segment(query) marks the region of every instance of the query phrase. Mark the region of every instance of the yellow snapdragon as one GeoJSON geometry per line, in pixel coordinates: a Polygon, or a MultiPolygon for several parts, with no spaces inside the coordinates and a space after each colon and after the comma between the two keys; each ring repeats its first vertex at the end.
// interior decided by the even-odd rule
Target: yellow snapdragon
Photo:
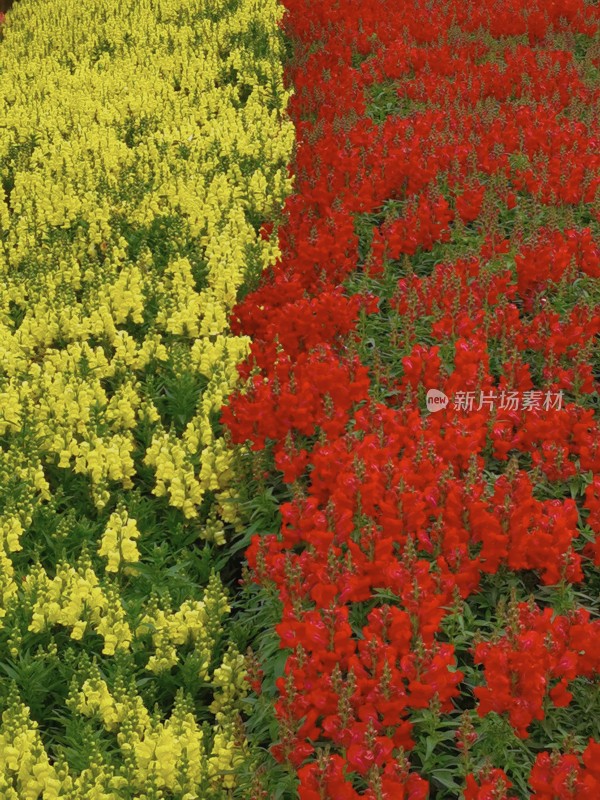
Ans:
{"type": "MultiPolygon", "coordinates": [[[[123,562],[127,564],[139,561],[140,555],[135,541],[141,536],[135,519],[130,518],[126,510],[122,508],[110,515],[109,520],[104,532],[98,553],[107,560],[106,572],[118,572],[123,562]]],[[[125,574],[135,573],[135,569],[125,566],[123,570],[125,574]]]]}
{"type": "Polygon", "coordinates": [[[29,575],[25,581],[25,589],[32,589],[38,597],[32,607],[32,618],[28,629],[32,632],[41,632],[55,625],[60,625],[71,629],[71,638],[78,640],[82,639],[89,625],[104,638],[103,654],[113,655],[117,649],[128,649],[133,638],[117,588],[109,584],[104,590],[100,585],[98,578],[88,562],[83,559],[77,569],[64,562],[58,565],[56,577],[50,579],[45,570],[41,568],[29,575]]]}
{"type": "Polygon", "coordinates": [[[177,648],[191,642],[199,659],[199,678],[206,679],[212,649],[215,639],[221,632],[220,622],[231,609],[219,577],[213,573],[210,579],[202,601],[185,601],[175,613],[166,612],[151,603],[136,630],[136,637],[151,634],[155,652],[148,661],[147,670],[158,673],[166,671],[179,662],[177,648]]]}

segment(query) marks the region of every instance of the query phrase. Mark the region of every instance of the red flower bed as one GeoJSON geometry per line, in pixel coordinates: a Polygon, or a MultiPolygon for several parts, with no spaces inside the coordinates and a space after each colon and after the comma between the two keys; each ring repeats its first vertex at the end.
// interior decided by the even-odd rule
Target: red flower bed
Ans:
{"type": "Polygon", "coordinates": [[[592,798],[600,794],[595,741],[558,741],[549,734],[573,708],[573,691],[593,693],[600,667],[600,623],[580,601],[597,591],[600,560],[600,432],[597,412],[600,317],[600,104],[598,44],[600,6],[580,0],[494,2],[343,0],[331,3],[285,0],[287,32],[295,44],[291,111],[297,127],[296,184],[280,233],[282,260],[234,312],[234,331],[252,336],[252,354],[243,369],[249,388],[234,396],[222,416],[235,441],[269,452],[293,499],[281,506],[281,532],[255,537],[246,555],[256,581],[276,586],[284,610],[276,633],[289,653],[276,707],[282,736],[273,753],[297,768],[300,800],[372,798],[466,797],[592,798]],[[536,742],[515,767],[486,747],[486,718],[502,719],[516,740],[536,742]],[[425,393],[434,388],[453,400],[437,413],[426,413],[425,393]],[[494,619],[476,616],[485,604],[500,606],[494,619]]]}

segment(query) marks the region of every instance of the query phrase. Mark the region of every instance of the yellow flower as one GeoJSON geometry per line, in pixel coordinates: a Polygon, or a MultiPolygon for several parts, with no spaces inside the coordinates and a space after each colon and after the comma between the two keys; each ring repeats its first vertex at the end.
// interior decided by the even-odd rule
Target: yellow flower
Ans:
{"type": "MultiPolygon", "coordinates": [[[[139,561],[140,557],[136,542],[140,535],[135,519],[129,517],[125,508],[121,509],[111,514],[103,536],[98,553],[107,559],[106,572],[118,572],[122,563],[133,563],[139,561]]],[[[129,567],[124,567],[124,573],[129,574],[136,571],[129,567]]]]}

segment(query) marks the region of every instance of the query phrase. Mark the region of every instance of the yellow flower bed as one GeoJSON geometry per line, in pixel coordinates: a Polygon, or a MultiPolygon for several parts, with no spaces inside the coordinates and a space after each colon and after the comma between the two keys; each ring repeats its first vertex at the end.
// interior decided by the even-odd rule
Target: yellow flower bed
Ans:
{"type": "Polygon", "coordinates": [[[0,660],[15,664],[11,695],[0,695],[0,796],[13,800],[228,797],[246,748],[237,728],[239,703],[244,694],[243,662],[235,648],[217,649],[229,606],[217,575],[185,599],[170,597],[167,577],[153,594],[157,565],[165,564],[179,580],[178,559],[194,539],[222,545],[227,524],[236,526],[233,453],[219,435],[215,415],[237,381],[236,366],[248,351],[248,340],[231,335],[227,319],[244,281],[275,261],[277,241],[259,236],[260,223],[276,214],[290,188],[287,167],[295,134],[284,113],[289,96],[282,83],[281,6],[272,0],[19,0],[8,16],[0,46],[0,552],[0,660]],[[44,728],[33,719],[18,671],[25,657],[49,674],[72,675],[71,694],[59,712],[112,735],[101,745],[87,727],[85,768],[77,773],[61,748],[47,749],[44,728]],[[186,667],[208,687],[207,712],[213,723],[198,723],[191,698],[181,690],[169,716],[153,715],[142,687],[186,667]]]}

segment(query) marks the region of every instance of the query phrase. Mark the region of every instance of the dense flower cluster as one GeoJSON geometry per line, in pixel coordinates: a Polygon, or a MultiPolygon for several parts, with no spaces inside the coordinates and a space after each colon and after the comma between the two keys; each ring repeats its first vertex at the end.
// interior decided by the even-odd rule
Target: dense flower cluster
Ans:
{"type": "Polygon", "coordinates": [[[291,184],[287,167],[295,132],[284,111],[290,93],[283,87],[281,8],[275,0],[166,0],[132,3],[127,0],[69,0],[56,4],[21,0],[0,23],[0,459],[0,796],[7,800],[208,798],[229,797],[246,750],[239,709],[246,691],[244,658],[222,639],[231,605],[223,584],[196,544],[224,544],[226,526],[240,523],[234,504],[234,455],[216,424],[219,407],[238,381],[237,364],[248,353],[248,338],[231,333],[228,316],[241,288],[277,257],[276,236],[263,236],[259,227],[279,210],[291,184]]]}
{"type": "Polygon", "coordinates": [[[110,501],[116,483],[130,489],[136,472],[136,426],[146,423],[150,441],[143,458],[156,472],[155,493],[194,518],[207,491],[226,495],[231,484],[230,455],[211,427],[211,417],[236,382],[236,364],[247,350],[247,339],[230,335],[227,315],[249,270],[268,265],[277,252],[276,241],[259,236],[255,223],[277,207],[288,188],[286,164],[294,130],[279,115],[287,96],[277,79],[277,5],[270,3],[256,16],[251,7],[221,8],[215,21],[202,17],[202,3],[174,3],[160,25],[143,10],[107,0],[78,11],[18,7],[6,32],[2,50],[4,127],[0,136],[4,193],[0,200],[4,247],[1,255],[2,411],[0,430],[15,442],[3,459],[23,458],[22,500],[3,514],[2,531],[21,525],[47,490],[41,469],[49,463],[87,476],[95,503],[100,510],[110,501]],[[173,437],[154,399],[153,387],[166,384],[171,393],[191,374],[202,388],[190,419],[182,421],[180,434],[173,437]],[[243,33],[256,24],[271,26],[271,58],[254,59],[253,44],[243,33]],[[228,58],[219,59],[218,47],[231,51],[228,58]],[[189,46],[190,30],[196,31],[197,44],[189,46]],[[32,76],[21,68],[25,58],[32,76]]]}
{"type": "MultiPolygon", "coordinates": [[[[591,800],[596,797],[600,787],[600,772],[598,758],[600,754],[600,744],[591,740],[580,756],[573,753],[566,754],[542,752],[537,756],[530,776],[531,798],[538,800],[591,800]]],[[[467,777],[467,784],[464,796],[466,800],[514,800],[515,796],[513,792],[507,791],[513,786],[502,769],[488,769],[483,771],[478,780],[472,774],[467,777]]]]}
{"type": "MultiPolygon", "coordinates": [[[[597,415],[600,246],[598,5],[578,0],[507,4],[416,0],[392,6],[384,0],[286,0],[288,32],[297,50],[288,75],[296,90],[290,105],[297,131],[296,183],[280,233],[282,257],[256,290],[234,309],[235,333],[252,337],[249,357],[241,369],[247,386],[233,395],[222,416],[235,441],[268,452],[292,499],[282,505],[280,532],[255,536],[247,554],[256,582],[275,589],[283,607],[277,633],[288,655],[276,702],[281,738],[273,754],[297,768],[300,800],[426,797],[430,781],[440,797],[507,798],[516,782],[501,762],[478,772],[455,751],[450,770],[420,776],[409,770],[407,751],[417,753],[412,765],[426,764],[430,754],[418,737],[426,711],[445,730],[466,702],[484,719],[502,716],[515,737],[528,738],[531,724],[572,703],[574,683],[583,690],[599,673],[598,625],[575,599],[577,587],[598,574],[600,427],[597,415]],[[485,587],[504,605],[517,584],[524,602],[510,604],[508,624],[495,632],[481,619],[482,633],[464,635],[465,620],[477,603],[490,602],[485,587]],[[429,388],[463,400],[428,414],[424,399],[429,388]],[[564,613],[539,604],[561,593],[571,599],[564,613]],[[462,643],[446,636],[449,629],[463,630],[462,643]]],[[[576,797],[579,785],[594,786],[595,775],[574,756],[531,757],[519,778],[539,797],[576,797]]],[[[482,736],[477,757],[487,756],[482,736]]]]}
{"type": "Polygon", "coordinates": [[[592,677],[600,672],[600,652],[589,644],[599,639],[600,620],[589,621],[590,613],[581,608],[571,619],[560,615],[553,617],[550,607],[543,610],[522,605],[511,629],[499,641],[480,643],[474,648],[475,663],[483,663],[486,686],[474,688],[479,701],[478,712],[481,717],[490,711],[508,714],[511,724],[522,738],[528,737],[528,727],[534,719],[544,719],[544,701],[548,697],[555,706],[568,706],[573,698],[567,687],[570,681],[579,676],[592,677]]]}
{"type": "Polygon", "coordinates": [[[544,753],[538,754],[531,776],[532,797],[541,800],[553,800],[557,797],[587,800],[595,797],[600,789],[600,771],[599,767],[600,745],[596,742],[590,741],[580,757],[573,753],[564,755],[544,753]]]}

